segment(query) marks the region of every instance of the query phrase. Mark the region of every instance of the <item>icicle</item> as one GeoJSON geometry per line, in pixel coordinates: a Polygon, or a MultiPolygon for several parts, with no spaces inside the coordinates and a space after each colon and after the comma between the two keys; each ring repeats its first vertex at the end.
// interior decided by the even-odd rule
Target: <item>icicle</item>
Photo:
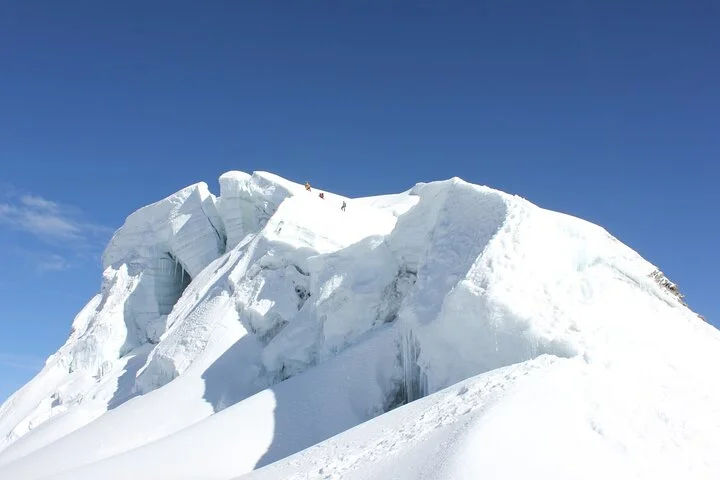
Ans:
{"type": "Polygon", "coordinates": [[[494,315],[494,329],[493,333],[495,346],[495,351],[499,353],[499,347],[498,334],[502,332],[501,328],[504,324],[504,321],[501,325],[501,318],[498,314],[494,315]]]}
{"type": "Polygon", "coordinates": [[[407,329],[403,332],[402,347],[403,377],[405,402],[409,403],[421,397],[425,388],[421,387],[420,370],[417,361],[418,356],[417,345],[413,334],[411,330],[407,329]]]}
{"type": "Polygon", "coordinates": [[[410,400],[411,394],[410,380],[409,367],[409,336],[407,331],[403,331],[403,370],[404,382],[405,398],[407,402],[412,401],[410,400]]]}

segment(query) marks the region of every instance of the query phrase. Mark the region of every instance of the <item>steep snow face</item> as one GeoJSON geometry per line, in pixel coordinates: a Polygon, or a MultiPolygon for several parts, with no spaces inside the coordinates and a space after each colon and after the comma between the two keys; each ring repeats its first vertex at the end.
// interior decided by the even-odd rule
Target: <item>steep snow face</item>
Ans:
{"type": "Polygon", "coordinates": [[[234,171],[223,174],[219,179],[221,196],[216,204],[221,217],[229,248],[236,246],[247,234],[257,232],[272,216],[284,200],[300,191],[301,187],[285,180],[280,177],[264,172],[257,172],[252,175],[242,172],[234,171]]]}
{"type": "MultiPolygon", "coordinates": [[[[49,419],[68,412],[78,406],[87,404],[87,414],[75,419],[83,424],[132,396],[132,383],[119,381],[119,377],[137,367],[146,358],[151,344],[157,344],[165,330],[167,317],[189,283],[205,266],[221,254],[224,247],[216,226],[217,218],[213,198],[205,184],[201,183],[186,188],[155,204],[145,207],[130,215],[123,226],[115,233],[103,256],[104,271],[101,291],[77,316],[73,323],[71,335],[63,347],[46,361],[46,366],[36,379],[14,395],[0,412],[0,449],[49,419]]],[[[64,428],[73,429],[79,424],[66,422],[64,428]]]]}
{"type": "MultiPolygon", "coordinates": [[[[352,215],[344,215],[329,197],[324,200],[306,194],[286,199],[259,231],[245,236],[241,242],[226,255],[218,260],[195,281],[175,307],[168,320],[169,328],[164,338],[150,356],[138,379],[138,388],[144,392],[152,390],[176,377],[197,361],[198,357],[207,354],[209,336],[217,324],[223,322],[240,322],[252,336],[259,356],[247,368],[255,369],[259,378],[273,378],[289,374],[267,358],[272,354],[260,350],[280,336],[272,345],[283,344],[281,340],[294,330],[290,323],[306,326],[303,318],[315,318],[312,303],[305,309],[305,301],[316,293],[311,278],[320,276],[323,256],[348,247],[369,235],[388,234],[394,226],[395,217],[383,211],[361,208],[352,215]],[[262,362],[261,353],[265,354],[266,360],[262,362]]],[[[304,350],[297,345],[287,346],[281,350],[298,356],[304,350]]],[[[292,371],[297,373],[313,362],[306,357],[303,366],[292,371]]]]}
{"type": "Polygon", "coordinates": [[[211,219],[217,219],[212,196],[204,183],[190,186],[163,200],[139,210],[128,217],[124,225],[115,233],[103,255],[104,275],[100,302],[96,312],[108,312],[107,317],[99,314],[90,320],[70,349],[70,370],[88,369],[101,376],[105,363],[121,357],[134,349],[147,343],[156,344],[164,332],[166,319],[192,278],[197,275],[224,251],[223,239],[211,219]]]}
{"type": "MultiPolygon", "coordinates": [[[[301,464],[303,477],[352,478],[355,462],[324,463],[323,456],[341,447],[365,469],[377,458],[384,458],[373,479],[396,475],[409,464],[381,457],[381,445],[395,445],[401,457],[419,462],[440,445],[455,445],[435,478],[473,476],[472,445],[488,445],[490,432],[518,429],[512,421],[524,407],[521,399],[544,398],[548,422],[530,423],[526,435],[552,424],[583,448],[582,458],[605,458],[609,477],[633,464],[640,478],[651,470],[646,459],[664,452],[668,470],[680,474],[720,472],[711,448],[720,426],[720,413],[711,400],[720,394],[720,380],[702,368],[720,363],[720,335],[689,310],[676,293],[652,277],[656,268],[599,227],[572,217],[543,210],[520,198],[456,179],[418,185],[403,194],[353,199],[305,188],[268,173],[229,172],[220,178],[221,194],[217,199],[200,183],[131,215],[106,250],[102,291],[77,315],[70,338],[38,376],[0,407],[0,478],[37,478],[65,471],[59,478],[204,477],[228,478],[262,467],[380,415],[376,424],[398,429],[394,419],[407,419],[431,440],[416,443],[391,436],[386,444],[370,426],[372,443],[338,440],[301,461],[266,470],[270,478],[281,478],[301,464]],[[454,395],[476,402],[478,415],[468,424],[454,395]],[[498,372],[466,384],[473,396],[443,390],[480,373],[498,372]],[[581,405],[571,423],[563,423],[562,412],[577,399],[581,405]],[[552,390],[570,400],[550,409],[552,390]],[[510,412],[489,417],[498,426],[487,428],[484,411],[510,412]],[[692,464],[706,466],[696,471],[685,458],[694,447],[692,464]],[[663,442],[643,441],[645,429],[663,442]],[[626,454],[616,457],[608,454],[619,444],[626,454]],[[449,436],[426,425],[434,419],[449,436]],[[126,465],[143,465],[140,473],[122,468],[126,465]],[[414,417],[423,404],[431,410],[414,417]],[[606,393],[623,390],[621,399],[606,393]],[[539,380],[519,382],[526,374],[539,380]],[[695,433],[683,438],[683,427],[695,433]]],[[[583,472],[537,464],[549,475],[581,476],[583,472]]],[[[490,472],[503,452],[480,463],[490,472]]]]}
{"type": "MultiPolygon", "coordinates": [[[[88,405],[86,415],[75,415],[72,422],[61,422],[69,432],[93,419],[109,408],[114,408],[135,395],[149,391],[173,378],[174,374],[148,382],[153,370],[143,366],[151,351],[156,358],[154,350],[178,316],[170,315],[192,280],[226,251],[227,227],[216,206],[219,201],[209,192],[206,184],[200,183],[185,188],[167,198],[134,212],[112,238],[103,255],[104,270],[101,291],[75,318],[70,337],[62,348],[47,361],[46,367],[35,380],[8,400],[0,415],[0,449],[56,415],[71,416],[68,412],[81,405],[88,405]],[[149,372],[138,383],[134,377],[145,371],[149,372]]],[[[291,183],[269,174],[258,173],[251,176],[232,171],[221,179],[227,190],[227,180],[243,175],[245,188],[261,196],[259,203],[264,199],[281,202],[273,192],[287,192],[291,183]]],[[[203,277],[204,281],[193,283],[192,293],[210,288],[215,278],[211,275],[203,277]]],[[[231,228],[235,212],[226,201],[223,211],[231,228]]],[[[238,196],[231,187],[228,194],[238,196]]]]}
{"type": "Polygon", "coordinates": [[[142,208],[128,217],[124,225],[115,233],[103,255],[103,264],[105,268],[118,264],[139,264],[143,266],[159,257],[169,257],[174,259],[193,277],[224,251],[220,234],[216,226],[218,216],[214,207],[214,199],[203,182],[188,187],[154,204],[142,208]]]}

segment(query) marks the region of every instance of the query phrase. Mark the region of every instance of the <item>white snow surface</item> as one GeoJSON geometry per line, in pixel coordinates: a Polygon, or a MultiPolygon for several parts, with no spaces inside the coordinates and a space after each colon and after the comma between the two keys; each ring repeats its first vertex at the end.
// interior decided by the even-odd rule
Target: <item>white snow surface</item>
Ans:
{"type": "Polygon", "coordinates": [[[311,189],[266,172],[228,172],[220,177],[220,197],[213,196],[204,182],[193,185],[130,215],[106,248],[101,291],[76,315],[69,338],[37,376],[0,406],[0,479],[126,479],[237,478],[412,479],[537,478],[720,479],[720,333],[701,319],[651,276],[657,268],[601,228],[580,219],[539,208],[524,199],[457,179],[418,184],[404,193],[354,199],[311,189]]]}

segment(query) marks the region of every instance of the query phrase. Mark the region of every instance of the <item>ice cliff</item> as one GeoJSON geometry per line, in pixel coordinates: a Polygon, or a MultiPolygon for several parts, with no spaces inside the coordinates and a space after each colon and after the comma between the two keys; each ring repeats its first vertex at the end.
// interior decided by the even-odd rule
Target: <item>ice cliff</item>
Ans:
{"type": "MultiPolygon", "coordinates": [[[[675,291],[656,279],[658,269],[600,227],[566,215],[542,209],[521,198],[456,179],[420,184],[401,194],[354,199],[318,192],[265,172],[228,172],[220,177],[220,197],[215,197],[204,183],[195,184],[130,215],[104,251],[101,291],[76,315],[68,341],[49,359],[40,374],[0,406],[0,478],[38,478],[62,472],[102,476],[152,450],[157,455],[203,448],[181,439],[205,435],[216,435],[223,417],[232,421],[230,442],[246,434],[254,439],[235,463],[220,461],[218,476],[243,473],[280,459],[398,407],[494,369],[535,362],[545,370],[563,359],[602,369],[602,382],[615,378],[632,393],[633,379],[673,403],[684,394],[645,377],[659,361],[679,384],[709,398],[720,392],[717,381],[704,381],[694,366],[709,362],[720,366],[720,335],[685,306],[675,291]],[[266,396],[273,395],[271,413],[265,413],[266,396]]],[[[692,401],[694,408],[716,423],[720,416],[710,403],[692,401]]],[[[694,416],[667,420],[706,431],[694,416]]],[[[183,472],[193,472],[191,465],[181,462],[183,472]]]]}

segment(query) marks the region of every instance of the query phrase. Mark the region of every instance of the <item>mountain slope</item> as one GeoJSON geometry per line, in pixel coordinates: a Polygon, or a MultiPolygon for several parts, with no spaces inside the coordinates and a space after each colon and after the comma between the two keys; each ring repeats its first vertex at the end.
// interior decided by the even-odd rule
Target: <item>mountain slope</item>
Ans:
{"type": "Polygon", "coordinates": [[[720,363],[720,334],[693,314],[650,264],[599,227],[575,218],[539,208],[522,199],[456,179],[417,185],[406,193],[354,200],[325,192],[325,199],[273,174],[230,172],[220,177],[221,196],[210,195],[205,184],[193,185],[130,216],[105,251],[102,291],[76,316],[70,338],[38,376],[0,407],[0,477],[5,478],[178,478],[228,478],[283,460],[253,474],[261,478],[287,478],[292,474],[334,478],[419,477],[407,474],[420,468],[428,478],[473,478],[473,472],[503,472],[510,455],[520,455],[545,476],[578,477],[583,469],[556,456],[532,454],[548,441],[598,465],[591,475],[623,475],[627,478],[714,478],[720,471],[712,449],[720,440],[720,382],[712,369],[720,363]],[[292,458],[281,459],[364,422],[369,422],[292,458]],[[518,423],[528,409],[543,418],[518,423]],[[496,453],[477,458],[477,445],[496,453]],[[451,401],[463,388],[475,394],[451,401]],[[438,462],[426,460],[430,451],[440,454],[438,462]],[[331,460],[340,449],[345,460],[331,460]]]}

